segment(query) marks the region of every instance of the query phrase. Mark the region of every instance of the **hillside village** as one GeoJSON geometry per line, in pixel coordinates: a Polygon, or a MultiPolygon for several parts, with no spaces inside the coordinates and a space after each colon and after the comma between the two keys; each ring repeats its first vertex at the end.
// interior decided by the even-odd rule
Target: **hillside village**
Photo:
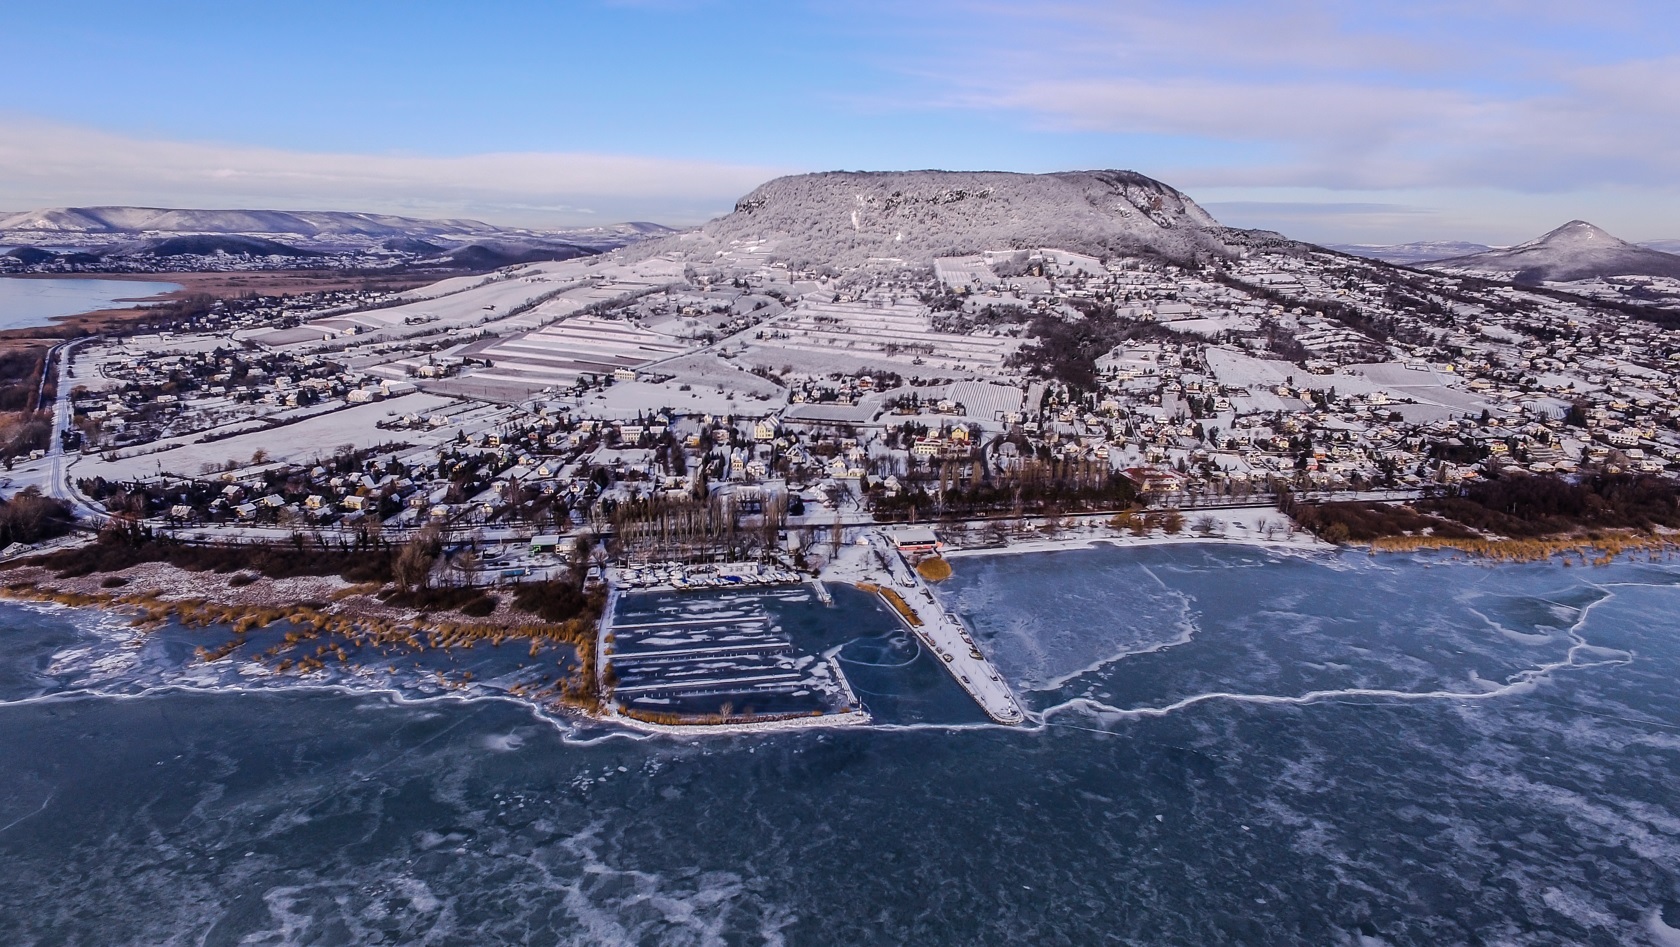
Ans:
{"type": "MultiPolygon", "coordinates": [[[[874,596],[994,722],[1020,724],[1023,711],[965,623],[927,586],[953,574],[947,553],[1196,538],[1311,548],[1322,542],[1479,543],[1627,540],[1679,524],[1672,475],[1680,465],[1680,352],[1673,309],[1604,293],[1608,280],[1519,284],[1480,271],[1403,268],[1255,232],[1228,230],[1167,185],[1123,173],[818,175],[771,182],[701,229],[575,259],[524,263],[399,291],[367,287],[175,300],[111,330],[54,343],[38,386],[31,439],[8,448],[0,530],[16,589],[61,600],[119,596],[192,615],[229,600],[270,624],[303,600],[312,630],[271,646],[253,671],[331,675],[370,645],[404,654],[526,637],[530,661],[555,648],[571,657],[519,665],[493,687],[549,705],[661,726],[850,725],[869,718],[839,666],[773,627],[755,594],[833,603],[830,583],[874,596]],[[679,591],[770,585],[765,593],[722,592],[729,609],[679,591]],[[1067,236],[1060,246],[1008,238],[1024,214],[1031,236],[1067,236]],[[75,522],[80,535],[34,547],[75,522]]],[[[474,687],[459,668],[422,688],[474,687]]]]}
{"type": "Polygon", "coordinates": [[[534,264],[399,295],[224,301],[132,335],[71,345],[59,390],[67,408],[61,444],[75,455],[65,486],[93,517],[123,516],[208,537],[223,529],[339,537],[372,528],[395,536],[430,524],[464,542],[589,532],[617,536],[616,550],[646,558],[798,557],[859,522],[1006,521],[1128,509],[1185,509],[1274,499],[1279,493],[1438,489],[1481,478],[1592,470],[1650,472],[1672,469],[1680,455],[1680,349],[1662,326],[1559,294],[1402,270],[1328,252],[1259,253],[1198,266],[1138,258],[1103,259],[1052,248],[1009,250],[844,273],[792,268],[745,242],[703,268],[676,257],[534,264]]]}

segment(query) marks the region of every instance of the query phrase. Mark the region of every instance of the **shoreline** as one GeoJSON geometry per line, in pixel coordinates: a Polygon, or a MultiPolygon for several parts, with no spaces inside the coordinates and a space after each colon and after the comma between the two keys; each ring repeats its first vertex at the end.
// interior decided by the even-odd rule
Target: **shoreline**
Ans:
{"type": "Polygon", "coordinates": [[[1429,551],[1455,553],[1469,560],[1511,564],[1559,559],[1567,566],[1576,558],[1580,565],[1605,565],[1619,557],[1636,553],[1680,552],[1680,533],[1619,531],[1588,535],[1559,535],[1530,539],[1494,538],[1467,539],[1426,536],[1393,536],[1340,544],[1325,541],[1300,528],[1293,539],[1267,539],[1261,536],[1201,535],[1194,534],[1135,536],[1126,534],[1069,536],[1057,538],[1039,537],[1010,542],[1000,546],[970,546],[943,549],[938,555],[949,560],[994,556],[1108,548],[1118,549],[1185,544],[1239,545],[1276,552],[1307,554],[1360,549],[1371,555],[1429,551]]]}
{"type": "Polygon", "coordinates": [[[949,560],[986,556],[1096,548],[1100,545],[1121,548],[1199,543],[1248,546],[1276,551],[1291,551],[1301,553],[1322,552],[1339,548],[1292,524],[1285,515],[1269,507],[1240,507],[1207,512],[1218,521],[1218,533],[1199,533],[1190,522],[1179,533],[1166,533],[1156,530],[1144,535],[1138,535],[1102,520],[1086,520],[1096,528],[1080,526],[1067,529],[1059,536],[1039,535],[1006,541],[1002,546],[973,545],[949,547],[940,551],[940,555],[949,560]]]}
{"type": "Polygon", "coordinates": [[[1261,538],[1218,536],[1194,536],[1134,537],[1122,535],[1108,536],[1087,536],[1063,539],[1032,539],[1009,543],[1002,546],[979,546],[948,548],[940,551],[939,555],[948,560],[954,560],[1004,555],[1060,552],[1106,548],[1120,549],[1159,546],[1199,544],[1242,546],[1279,552],[1320,553],[1340,548],[1304,533],[1306,540],[1268,540],[1261,538]]]}
{"type": "Polygon", "coordinates": [[[1531,539],[1461,539],[1426,536],[1381,537],[1361,545],[1372,554],[1430,551],[1450,551],[1470,558],[1509,563],[1539,562],[1559,558],[1565,567],[1572,566],[1571,557],[1577,557],[1583,567],[1589,564],[1588,554],[1592,553],[1591,566],[1606,566],[1624,554],[1664,552],[1670,555],[1680,550],[1680,533],[1642,533],[1623,531],[1595,536],[1556,536],[1531,539]]]}
{"type": "Polygon", "coordinates": [[[83,280],[145,284],[163,284],[174,288],[161,289],[142,295],[112,297],[105,305],[81,311],[48,316],[36,324],[0,329],[0,342],[58,341],[65,330],[87,329],[91,331],[100,331],[139,320],[154,308],[186,298],[194,293],[193,283],[186,278],[197,274],[179,273],[140,274],[70,273],[59,274],[25,273],[0,275],[4,279],[44,281],[83,280]]]}
{"type": "MultiPolygon", "coordinates": [[[[513,704],[568,734],[581,722],[600,724],[653,736],[721,736],[870,726],[874,719],[864,710],[723,723],[665,724],[640,719],[624,713],[593,711],[573,703],[541,700],[527,694],[488,689],[476,681],[447,682],[425,677],[426,687],[403,687],[384,682],[371,667],[359,666],[344,671],[349,680],[311,681],[307,677],[320,671],[280,671],[251,656],[242,663],[263,668],[272,686],[213,685],[176,681],[143,686],[131,693],[114,693],[87,687],[23,698],[7,703],[18,704],[89,698],[130,699],[172,691],[196,694],[256,694],[297,691],[385,697],[399,704],[422,704],[444,700],[468,703],[485,699],[513,704]]],[[[126,625],[136,636],[146,634],[160,623],[173,620],[194,628],[221,625],[235,629],[250,621],[256,629],[284,621],[300,626],[300,618],[319,618],[315,610],[299,607],[291,613],[276,616],[273,609],[258,605],[234,606],[194,605],[197,600],[161,601],[146,593],[124,595],[75,592],[12,583],[0,587],[0,601],[51,612],[87,610],[103,617],[128,617],[126,625]],[[214,614],[202,614],[203,609],[215,609],[214,614]]],[[[416,619],[414,635],[458,629],[454,623],[430,623],[416,619]]],[[[195,659],[208,666],[222,659],[195,659]]]]}
{"type": "Polygon", "coordinates": [[[872,718],[865,711],[851,711],[834,714],[806,715],[761,721],[746,721],[712,724],[663,724],[643,720],[621,713],[604,714],[590,719],[615,724],[652,735],[677,737],[690,736],[718,736],[831,729],[869,726],[873,724],[872,718]]]}
{"type": "MultiPolygon", "coordinates": [[[[245,633],[284,624],[303,642],[331,645],[338,637],[358,647],[407,647],[418,653],[471,648],[478,643],[571,647],[581,668],[587,663],[581,629],[514,612],[507,600],[487,619],[474,619],[449,610],[427,611],[389,605],[373,595],[378,590],[334,576],[267,578],[229,587],[229,580],[242,573],[197,572],[162,563],[147,564],[63,579],[38,566],[1,568],[0,598],[23,606],[88,610],[104,618],[122,620],[139,637],[172,620],[188,628],[224,627],[234,634],[231,648],[205,651],[179,665],[182,672],[198,663],[211,667],[246,644],[245,633]],[[115,578],[127,580],[117,587],[104,584],[115,578]]],[[[549,682],[492,689],[468,675],[457,681],[441,674],[392,687],[373,664],[351,665],[240,652],[234,661],[264,670],[276,682],[272,687],[210,686],[184,682],[149,685],[136,694],[105,694],[91,688],[41,695],[40,699],[92,696],[137,696],[171,688],[206,693],[307,689],[386,695],[399,702],[489,699],[511,702],[560,728],[588,721],[620,731],[670,737],[719,736],[870,726],[875,723],[866,709],[759,721],[660,723],[621,713],[565,684],[578,678],[578,668],[549,682]],[[350,678],[342,681],[309,681],[324,665],[350,678]]],[[[1395,537],[1357,544],[1330,544],[1301,529],[1291,539],[1195,534],[1137,536],[1106,528],[1055,537],[1034,537],[996,546],[956,548],[943,552],[951,560],[1097,549],[1124,549],[1192,544],[1239,546],[1276,553],[1306,555],[1361,549],[1374,558],[1378,553],[1449,552],[1453,561],[1496,565],[1559,560],[1562,566],[1602,566],[1643,553],[1658,563],[1680,552],[1680,534],[1622,534],[1526,540],[1465,540],[1428,537],[1395,537]]],[[[871,570],[865,548],[853,546],[821,570],[820,581],[857,585],[871,570]]],[[[807,586],[809,581],[685,590],[667,586],[628,590],[633,592],[732,591],[763,594],[807,586]]]]}
{"type": "Polygon", "coordinates": [[[345,646],[412,658],[430,652],[453,654],[480,646],[530,648],[534,670],[539,652],[571,653],[550,675],[489,692],[470,669],[448,673],[435,669],[425,683],[409,689],[417,693],[469,691],[516,701],[543,715],[598,717],[594,698],[579,684],[589,663],[576,621],[556,623],[514,610],[510,601],[501,602],[494,615],[477,618],[446,609],[427,611],[389,604],[376,597],[377,588],[331,576],[302,576],[229,585],[241,573],[199,573],[158,562],[64,579],[36,565],[3,569],[0,599],[24,605],[87,609],[101,616],[122,620],[140,637],[172,621],[187,629],[226,628],[233,636],[228,642],[206,642],[178,667],[213,666],[226,659],[305,685],[309,676],[328,668],[348,676],[396,673],[396,664],[350,663],[344,657],[345,646]],[[255,631],[283,629],[283,640],[266,651],[242,651],[255,631]],[[114,588],[103,583],[118,576],[129,581],[114,588]]]}
{"type": "Polygon", "coordinates": [[[202,294],[228,299],[247,293],[278,296],[305,292],[343,290],[373,283],[391,292],[402,292],[434,282],[436,278],[394,274],[350,276],[339,270],[222,271],[218,272],[200,271],[147,273],[24,273],[0,275],[8,279],[51,280],[81,279],[174,284],[178,289],[113,300],[118,303],[133,303],[125,308],[108,307],[50,317],[40,325],[0,330],[0,344],[60,340],[64,331],[83,330],[96,333],[119,329],[143,320],[156,307],[202,294]]]}

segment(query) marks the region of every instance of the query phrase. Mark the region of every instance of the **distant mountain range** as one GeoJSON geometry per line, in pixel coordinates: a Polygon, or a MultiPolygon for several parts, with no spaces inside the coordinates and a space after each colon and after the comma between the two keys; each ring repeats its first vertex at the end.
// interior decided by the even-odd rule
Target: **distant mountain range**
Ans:
{"type": "Polygon", "coordinates": [[[496,227],[474,220],[426,220],[395,216],[341,212],[299,212],[264,210],[205,210],[107,206],[49,208],[0,216],[0,233],[137,235],[142,234],[282,234],[311,237],[348,236],[381,238],[429,235],[467,237],[499,233],[496,227]]]}
{"type": "Polygon", "coordinates": [[[1407,265],[1485,252],[1495,248],[1486,245],[1460,241],[1421,241],[1394,245],[1344,244],[1329,244],[1327,248],[1360,257],[1407,265]]]}
{"type": "Polygon", "coordinates": [[[1507,249],[1495,249],[1426,263],[1429,269],[1482,274],[1509,279],[1519,283],[1560,282],[1616,276],[1650,276],[1680,278],[1680,256],[1626,242],[1585,221],[1573,220],[1534,240],[1507,249]]]}
{"type": "MultiPolygon", "coordinates": [[[[1246,250],[1301,252],[1307,246],[1269,232],[1227,229],[1185,194],[1159,181],[1131,171],[1103,170],[1044,174],[930,171],[817,173],[773,179],[740,200],[732,212],[686,233],[645,221],[560,230],[507,229],[471,219],[428,219],[337,211],[207,210],[120,206],[48,208],[0,215],[0,268],[121,270],[200,265],[204,260],[170,263],[185,257],[278,258],[290,267],[357,266],[378,258],[441,268],[483,270],[520,263],[574,258],[640,243],[636,255],[668,254],[699,264],[727,257],[761,256],[803,267],[854,267],[874,261],[917,262],[990,250],[1052,247],[1099,256],[1139,254],[1182,260],[1246,250]]],[[[1524,282],[1561,281],[1620,275],[1680,276],[1679,239],[1631,245],[1579,219],[1525,244],[1505,249],[1459,241],[1429,241],[1395,245],[1330,245],[1330,249],[1373,259],[1524,282]]]]}
{"type": "Polygon", "coordinates": [[[933,258],[1001,249],[1051,247],[1101,256],[1135,252],[1179,259],[1226,251],[1221,224],[1186,195],[1159,181],[1131,171],[1095,171],[1036,174],[992,172],[911,171],[907,172],[830,172],[783,177],[764,184],[738,202],[733,212],[693,231],[642,244],[636,254],[672,253],[698,263],[717,259],[720,254],[757,254],[805,267],[827,265],[842,268],[878,261],[930,262],[933,258]]]}
{"type": "Polygon", "coordinates": [[[0,213],[0,253],[29,266],[55,263],[109,266],[194,255],[307,258],[347,254],[380,254],[416,257],[449,267],[482,269],[541,260],[566,259],[613,249],[648,237],[673,233],[669,227],[642,222],[560,230],[535,230],[499,227],[475,220],[432,220],[386,215],[330,211],[208,210],[108,206],[47,208],[18,213],[0,213]]]}

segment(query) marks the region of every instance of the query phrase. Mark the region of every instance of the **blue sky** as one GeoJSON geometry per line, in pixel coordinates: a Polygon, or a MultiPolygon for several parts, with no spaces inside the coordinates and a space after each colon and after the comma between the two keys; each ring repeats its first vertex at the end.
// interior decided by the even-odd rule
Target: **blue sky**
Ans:
{"type": "Polygon", "coordinates": [[[1634,240],[1680,236],[1680,9],[1646,0],[1341,3],[1304,0],[997,3],[981,0],[734,3],[715,0],[436,3],[98,3],[8,4],[1,43],[8,80],[0,85],[0,209],[96,203],[337,208],[483,219],[536,226],[646,219],[685,225],[727,210],[737,196],[773,174],[830,169],[962,168],[1034,171],[1129,167],[1183,188],[1225,221],[1331,242],[1465,239],[1512,243],[1581,216],[1634,240]]]}

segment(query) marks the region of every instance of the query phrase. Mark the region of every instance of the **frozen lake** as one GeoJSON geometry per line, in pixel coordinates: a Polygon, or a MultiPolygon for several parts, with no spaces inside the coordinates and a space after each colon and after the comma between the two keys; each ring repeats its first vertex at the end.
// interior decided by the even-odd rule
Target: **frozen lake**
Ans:
{"type": "MultiPolygon", "coordinates": [[[[626,625],[669,617],[665,643],[649,628],[619,639],[624,650],[691,649],[701,627],[721,642],[748,619],[778,631],[793,656],[830,650],[879,726],[747,736],[650,737],[576,720],[543,718],[508,700],[457,694],[398,699],[382,672],[332,688],[227,673],[191,662],[191,646],[222,641],[224,629],[178,630],[134,648],[127,617],[0,603],[0,926],[7,944],[77,944],[1082,945],[1668,945],[1680,938],[1680,715],[1679,562],[1622,560],[1607,568],[1466,564],[1446,556],[1286,555],[1234,545],[1186,545],[964,558],[938,595],[964,616],[1030,711],[1027,727],[994,727],[873,598],[836,584],[832,610],[797,589],[644,597],[624,605],[626,625]]],[[[471,662],[485,681],[527,655],[508,646],[400,663],[398,680],[471,662]]]]}
{"type": "Polygon", "coordinates": [[[110,308],[122,308],[134,304],[120,301],[165,294],[182,288],[178,284],[147,281],[73,278],[59,279],[0,277],[0,329],[15,329],[46,325],[54,318],[110,308]]]}

